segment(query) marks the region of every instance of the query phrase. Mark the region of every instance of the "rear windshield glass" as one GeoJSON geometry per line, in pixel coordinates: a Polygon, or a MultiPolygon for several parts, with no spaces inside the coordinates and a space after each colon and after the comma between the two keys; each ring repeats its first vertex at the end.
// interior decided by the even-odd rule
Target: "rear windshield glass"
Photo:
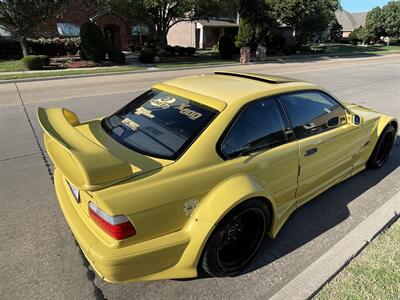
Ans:
{"type": "Polygon", "coordinates": [[[211,121],[216,116],[216,111],[212,109],[193,102],[187,99],[160,91],[151,90],[137,98],[113,115],[103,120],[102,124],[106,131],[116,140],[122,144],[135,151],[151,156],[169,159],[175,159],[188,147],[199,134],[211,121]]]}

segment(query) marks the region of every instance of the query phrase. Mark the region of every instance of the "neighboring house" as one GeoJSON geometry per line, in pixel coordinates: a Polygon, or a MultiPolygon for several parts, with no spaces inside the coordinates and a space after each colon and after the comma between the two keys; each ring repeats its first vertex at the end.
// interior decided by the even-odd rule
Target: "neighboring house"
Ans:
{"type": "Polygon", "coordinates": [[[80,26],[86,22],[91,21],[96,23],[103,30],[109,49],[128,50],[128,46],[133,43],[141,43],[143,40],[143,35],[148,35],[147,26],[128,21],[126,18],[112,11],[103,10],[96,6],[95,1],[85,0],[71,0],[66,5],[62,12],[46,21],[38,25],[38,27],[35,31],[35,37],[78,37],[80,32],[80,26]]]}
{"type": "Polygon", "coordinates": [[[367,12],[355,13],[351,13],[344,10],[340,11],[338,11],[334,14],[336,14],[336,18],[343,28],[342,31],[342,37],[346,38],[349,37],[350,33],[361,26],[365,27],[366,19],[368,13],[367,12]]]}
{"type": "Polygon", "coordinates": [[[220,38],[224,35],[229,35],[236,36],[238,32],[239,24],[237,15],[225,17],[214,18],[207,20],[202,20],[191,22],[181,22],[173,26],[170,30],[167,37],[168,44],[174,46],[194,47],[200,49],[211,48],[218,43],[220,38]]]}

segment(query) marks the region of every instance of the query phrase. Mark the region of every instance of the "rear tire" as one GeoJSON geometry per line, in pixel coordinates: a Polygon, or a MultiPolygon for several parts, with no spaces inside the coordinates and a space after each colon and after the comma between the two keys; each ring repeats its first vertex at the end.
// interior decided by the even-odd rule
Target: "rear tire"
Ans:
{"type": "Polygon", "coordinates": [[[371,169],[377,169],[382,167],[385,163],[389,157],[395,141],[396,135],[396,130],[393,125],[388,125],[383,131],[380,136],[376,145],[367,163],[367,167],[371,169]]]}
{"type": "Polygon", "coordinates": [[[201,262],[202,269],[211,276],[220,277],[234,276],[242,270],[247,263],[249,263],[256,253],[265,237],[265,234],[270,224],[271,216],[267,205],[264,201],[253,199],[245,202],[232,209],[219,223],[209,239],[204,250],[201,262]]]}

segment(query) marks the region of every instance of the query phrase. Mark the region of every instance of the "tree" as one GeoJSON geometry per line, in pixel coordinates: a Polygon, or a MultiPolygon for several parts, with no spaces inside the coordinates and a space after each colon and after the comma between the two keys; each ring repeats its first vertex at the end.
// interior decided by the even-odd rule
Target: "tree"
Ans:
{"type": "Polygon", "coordinates": [[[335,11],[340,8],[340,0],[266,0],[273,8],[279,20],[293,28],[295,32],[295,38],[300,45],[303,45],[309,41],[316,34],[325,30],[335,17],[335,11]]]}
{"type": "Polygon", "coordinates": [[[61,9],[65,1],[66,0],[0,0],[0,24],[4,26],[9,31],[19,40],[24,57],[28,55],[29,51],[26,39],[32,35],[37,25],[46,20],[57,11],[61,9]]]}
{"type": "Polygon", "coordinates": [[[366,21],[366,31],[367,39],[370,41],[375,42],[379,41],[380,37],[386,35],[386,34],[384,26],[384,20],[382,12],[382,9],[379,7],[377,7],[373,9],[367,14],[366,21]]]}
{"type": "Polygon", "coordinates": [[[349,40],[352,44],[356,45],[360,42],[364,42],[363,43],[367,40],[367,33],[364,27],[363,26],[359,26],[361,27],[357,28],[351,32],[349,36],[349,40]]]}
{"type": "Polygon", "coordinates": [[[100,27],[93,23],[94,22],[88,22],[83,24],[80,29],[81,47],[84,57],[97,62],[100,61],[105,60],[106,50],[106,42],[103,33],[100,28],[100,27]]]}
{"type": "Polygon", "coordinates": [[[245,19],[241,17],[240,22],[238,34],[236,38],[236,39],[235,43],[238,48],[246,47],[244,46],[250,47],[254,46],[255,38],[255,29],[253,25],[245,19]]]}
{"type": "Polygon", "coordinates": [[[342,36],[343,26],[339,23],[337,19],[335,19],[331,24],[329,30],[329,39],[331,42],[335,42],[339,40],[342,36]]]}
{"type": "Polygon", "coordinates": [[[383,26],[387,34],[392,37],[399,37],[400,35],[400,2],[396,1],[390,1],[387,5],[383,6],[382,11],[383,26]]]}
{"type": "Polygon", "coordinates": [[[239,33],[237,41],[237,44],[242,44],[244,41],[249,46],[255,47],[259,44],[266,44],[270,35],[271,28],[277,25],[277,21],[270,4],[264,0],[239,0],[238,5],[238,10],[240,17],[240,24],[239,33]]]}
{"type": "Polygon", "coordinates": [[[172,26],[185,21],[193,21],[201,19],[208,19],[211,17],[230,10],[235,7],[237,1],[221,0],[101,0],[102,5],[110,8],[128,17],[131,17],[140,14],[142,19],[148,20],[151,25],[152,23],[152,30],[160,48],[164,48],[167,44],[167,35],[172,26]]]}

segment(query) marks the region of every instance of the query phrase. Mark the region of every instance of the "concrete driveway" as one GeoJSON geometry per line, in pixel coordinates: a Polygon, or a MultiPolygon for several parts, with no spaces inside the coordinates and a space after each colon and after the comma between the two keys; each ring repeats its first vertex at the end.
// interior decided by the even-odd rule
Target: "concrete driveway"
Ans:
{"type": "MultiPolygon", "coordinates": [[[[60,211],[53,192],[51,167],[42,142],[42,132],[37,122],[35,114],[38,106],[51,107],[65,107],[77,113],[82,120],[111,113],[156,82],[179,76],[212,72],[212,69],[201,69],[56,80],[0,84],[0,236],[0,294],[2,299],[30,298],[85,299],[104,296],[109,299],[130,299],[134,298],[157,299],[225,298],[230,299],[260,298],[264,299],[272,295],[330,248],[400,189],[400,137],[398,137],[392,156],[384,168],[377,171],[365,171],[331,189],[297,211],[293,215],[275,240],[266,240],[254,261],[242,275],[232,278],[205,278],[181,281],[173,280],[115,285],[108,284],[97,278],[82,258],[60,211]]],[[[307,80],[321,85],[345,101],[372,107],[400,118],[400,55],[382,57],[303,62],[283,64],[276,63],[217,68],[225,70],[279,74],[307,80]]]]}

